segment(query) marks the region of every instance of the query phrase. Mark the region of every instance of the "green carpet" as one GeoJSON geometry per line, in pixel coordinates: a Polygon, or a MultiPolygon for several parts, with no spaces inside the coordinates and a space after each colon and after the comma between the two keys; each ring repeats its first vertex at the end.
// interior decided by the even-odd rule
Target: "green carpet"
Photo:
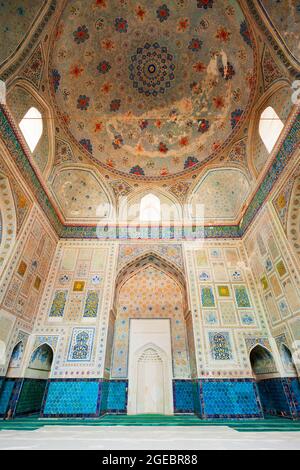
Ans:
{"type": "Polygon", "coordinates": [[[300,421],[294,421],[282,418],[268,418],[261,420],[202,420],[194,415],[166,416],[158,415],[139,415],[135,416],[119,415],[106,415],[100,418],[90,419],[78,419],[73,418],[65,419],[59,418],[45,419],[41,419],[37,416],[19,418],[9,421],[0,421],[0,431],[14,430],[21,431],[32,431],[47,426],[196,426],[200,427],[213,426],[227,426],[241,432],[300,432],[300,421]]]}

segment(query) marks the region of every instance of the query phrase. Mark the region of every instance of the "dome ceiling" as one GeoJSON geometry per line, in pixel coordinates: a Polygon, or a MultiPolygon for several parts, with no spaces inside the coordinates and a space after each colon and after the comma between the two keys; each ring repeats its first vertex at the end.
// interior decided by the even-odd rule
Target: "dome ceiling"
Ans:
{"type": "Polygon", "coordinates": [[[187,1],[145,1],[134,2],[115,0],[88,0],[67,3],[54,34],[49,69],[53,99],[59,116],[71,139],[92,159],[100,166],[128,176],[157,179],[163,176],[182,174],[213,158],[231,139],[246,115],[253,96],[255,81],[255,55],[254,44],[242,11],[236,1],[191,0],[187,1]]]}

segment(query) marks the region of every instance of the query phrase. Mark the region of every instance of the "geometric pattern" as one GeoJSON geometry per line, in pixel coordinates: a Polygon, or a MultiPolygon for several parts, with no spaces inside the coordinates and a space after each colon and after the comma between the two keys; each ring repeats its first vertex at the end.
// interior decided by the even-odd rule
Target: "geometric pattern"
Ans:
{"type": "Polygon", "coordinates": [[[194,398],[195,389],[195,385],[192,381],[188,380],[174,380],[173,383],[174,408],[174,413],[193,413],[195,409],[194,398]]]}
{"type": "Polygon", "coordinates": [[[66,290],[64,291],[56,291],[53,300],[49,315],[49,317],[63,317],[65,305],[66,303],[68,291],[66,290]]]}
{"type": "Polygon", "coordinates": [[[208,332],[209,337],[210,347],[212,358],[215,360],[232,360],[233,358],[230,337],[228,332],[208,332]]]}
{"type": "Polygon", "coordinates": [[[72,333],[72,337],[70,343],[68,361],[75,362],[85,361],[86,362],[90,361],[92,352],[93,344],[95,329],[93,328],[74,328],[72,333]]]}
{"type": "Polygon", "coordinates": [[[84,310],[84,317],[97,317],[98,306],[99,302],[99,292],[95,291],[88,291],[84,310]]]}
{"type": "Polygon", "coordinates": [[[91,416],[96,415],[98,407],[99,381],[95,380],[75,381],[77,380],[63,381],[55,381],[57,380],[49,382],[46,393],[46,397],[42,414],[44,416],[57,416],[61,415],[82,416],[91,416]]]}
{"type": "Polygon", "coordinates": [[[262,417],[259,400],[257,394],[256,385],[254,381],[240,380],[221,380],[217,381],[207,380],[201,380],[200,385],[203,415],[203,418],[235,418],[244,417],[248,418],[253,417],[262,417]]]}

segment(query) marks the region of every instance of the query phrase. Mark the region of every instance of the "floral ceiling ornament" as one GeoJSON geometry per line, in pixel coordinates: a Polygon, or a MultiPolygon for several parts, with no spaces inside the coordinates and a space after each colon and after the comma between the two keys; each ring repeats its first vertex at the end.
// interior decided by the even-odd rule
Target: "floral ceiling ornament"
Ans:
{"type": "Polygon", "coordinates": [[[159,3],[140,0],[138,6],[133,2],[124,2],[121,8],[118,0],[103,1],[87,0],[74,9],[68,1],[59,21],[59,34],[53,36],[49,69],[51,92],[62,124],[72,142],[97,164],[119,175],[145,179],[160,179],[189,172],[217,156],[230,143],[248,114],[254,93],[257,75],[256,64],[256,49],[251,30],[237,1],[229,0],[218,2],[211,0],[159,3]],[[201,18],[201,11],[206,14],[201,18]]]}

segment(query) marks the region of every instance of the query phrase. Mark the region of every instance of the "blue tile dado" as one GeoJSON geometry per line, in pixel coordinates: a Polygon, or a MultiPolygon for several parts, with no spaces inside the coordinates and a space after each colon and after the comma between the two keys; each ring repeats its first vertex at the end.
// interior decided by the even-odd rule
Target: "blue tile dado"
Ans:
{"type": "Polygon", "coordinates": [[[5,380],[5,377],[0,377],[0,393],[1,395],[1,390],[5,380]]]}
{"type": "Polygon", "coordinates": [[[300,379],[296,377],[293,378],[291,378],[287,379],[290,387],[291,394],[295,409],[295,417],[300,420],[300,379]]]}
{"type": "Polygon", "coordinates": [[[42,417],[57,417],[61,416],[78,417],[94,417],[99,415],[101,392],[101,382],[96,379],[92,379],[88,380],[52,380],[48,382],[42,409],[42,417]]]}
{"type": "Polygon", "coordinates": [[[175,413],[195,413],[194,392],[195,385],[192,380],[173,380],[173,388],[174,410],[175,413]]]}
{"type": "Polygon", "coordinates": [[[122,414],[127,412],[127,398],[128,384],[127,380],[112,380],[107,382],[108,383],[108,387],[106,401],[106,407],[105,411],[109,413],[122,413],[122,414]]]}
{"type": "Polygon", "coordinates": [[[205,379],[200,381],[200,394],[202,413],[202,418],[258,418],[263,416],[255,382],[246,379],[242,380],[213,380],[205,379]]]}
{"type": "Polygon", "coordinates": [[[258,382],[258,387],[263,409],[265,415],[282,416],[291,417],[298,420],[300,416],[300,409],[299,405],[300,397],[300,389],[299,380],[296,378],[275,378],[273,379],[268,379],[258,382]]]}
{"type": "Polygon", "coordinates": [[[1,389],[0,396],[0,415],[1,417],[5,416],[5,415],[7,411],[15,384],[15,380],[11,379],[6,379],[3,384],[1,389]]]}
{"type": "Polygon", "coordinates": [[[34,379],[24,378],[20,392],[16,402],[15,411],[15,416],[22,416],[40,412],[47,382],[47,380],[34,379]]]}
{"type": "Polygon", "coordinates": [[[5,378],[3,382],[2,387],[0,393],[0,416],[4,417],[9,409],[14,417],[16,405],[18,401],[19,396],[22,385],[24,378],[5,378]]]}

